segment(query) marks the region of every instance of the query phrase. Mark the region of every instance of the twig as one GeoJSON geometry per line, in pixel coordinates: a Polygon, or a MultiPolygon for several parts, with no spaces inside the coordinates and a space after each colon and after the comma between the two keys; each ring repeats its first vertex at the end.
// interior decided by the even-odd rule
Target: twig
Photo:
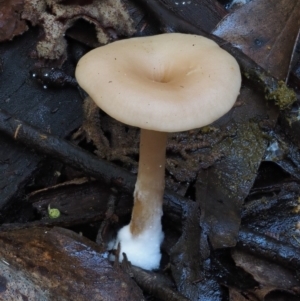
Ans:
{"type": "Polygon", "coordinates": [[[300,246],[300,241],[294,234],[293,237],[297,242],[300,246]]]}
{"type": "Polygon", "coordinates": [[[107,209],[105,213],[105,218],[102,222],[98,230],[97,236],[96,239],[96,243],[103,246],[105,241],[104,237],[106,236],[106,232],[112,222],[112,217],[113,217],[115,213],[115,209],[117,201],[117,190],[113,188],[111,190],[111,194],[108,199],[107,205],[107,209]]]}
{"type": "Polygon", "coordinates": [[[177,291],[171,288],[172,284],[168,278],[161,274],[153,272],[146,271],[138,267],[131,265],[127,258],[126,254],[124,252],[124,258],[121,264],[122,270],[126,272],[130,277],[134,278],[135,281],[141,289],[149,294],[162,300],[169,301],[188,301],[190,300],[177,291]]]}
{"type": "Polygon", "coordinates": [[[63,139],[39,130],[20,120],[14,118],[4,110],[0,109],[0,131],[8,135],[18,141],[32,147],[37,151],[57,159],[62,162],[82,171],[91,176],[101,180],[110,185],[120,187],[129,192],[134,187],[135,179],[134,175],[131,174],[123,169],[108,162],[100,159],[86,151],[63,139]]]}
{"type": "Polygon", "coordinates": [[[295,270],[300,270],[300,253],[299,249],[287,244],[280,242],[275,239],[253,231],[249,229],[242,228],[239,233],[237,247],[247,251],[255,255],[261,256],[267,259],[280,264],[288,268],[295,270]]]}
{"type": "MultiPolygon", "coordinates": [[[[13,139],[30,147],[41,153],[52,157],[85,173],[90,176],[95,178],[109,185],[132,194],[136,180],[135,176],[129,172],[114,164],[103,160],[93,155],[68,141],[50,134],[43,132],[32,126],[24,122],[14,118],[8,113],[1,109],[0,110],[0,131],[13,139]]],[[[180,216],[183,209],[185,207],[186,201],[183,197],[167,189],[164,196],[165,200],[165,204],[172,203],[172,207],[176,208],[174,214],[180,216]]]]}
{"type": "Polygon", "coordinates": [[[213,40],[222,48],[235,57],[239,64],[243,75],[257,86],[264,91],[266,100],[273,100],[278,107],[283,110],[291,106],[296,100],[296,94],[292,89],[288,88],[283,81],[279,81],[245,54],[230,43],[217,36],[210,34],[203,30],[198,28],[177,16],[163,4],[158,0],[140,0],[136,1],[138,5],[143,5],[147,10],[151,14],[157,19],[163,32],[179,32],[200,35],[213,40]]]}
{"type": "Polygon", "coordinates": [[[182,295],[182,294],[166,285],[165,284],[162,278],[165,278],[161,275],[156,273],[150,272],[145,271],[137,267],[132,267],[133,276],[138,285],[144,290],[154,296],[162,300],[169,301],[187,301],[191,300],[187,298],[182,295]]]}

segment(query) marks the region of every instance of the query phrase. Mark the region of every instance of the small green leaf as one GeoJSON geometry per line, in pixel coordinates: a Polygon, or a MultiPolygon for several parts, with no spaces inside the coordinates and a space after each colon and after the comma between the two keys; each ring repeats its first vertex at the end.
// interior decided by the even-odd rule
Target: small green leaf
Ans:
{"type": "Polygon", "coordinates": [[[50,218],[58,218],[60,216],[60,212],[59,209],[55,208],[51,208],[49,203],[48,208],[48,214],[50,218]]]}

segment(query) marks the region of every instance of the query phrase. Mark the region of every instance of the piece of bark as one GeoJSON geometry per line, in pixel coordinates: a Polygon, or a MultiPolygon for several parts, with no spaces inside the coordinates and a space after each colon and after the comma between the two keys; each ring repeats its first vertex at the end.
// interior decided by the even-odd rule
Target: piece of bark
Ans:
{"type": "Polygon", "coordinates": [[[71,231],[60,228],[34,228],[0,233],[0,241],[1,245],[0,254],[0,299],[8,301],[22,300],[43,301],[68,301],[99,300],[103,301],[124,300],[144,300],[141,290],[136,285],[120,268],[116,268],[111,265],[100,247],[95,244],[71,231]]]}
{"type": "Polygon", "coordinates": [[[237,266],[241,267],[247,272],[252,275],[255,280],[259,283],[259,287],[247,292],[255,296],[260,300],[264,300],[267,294],[275,290],[288,292],[292,294],[295,294],[300,291],[300,287],[299,280],[295,279],[295,274],[291,272],[291,271],[280,266],[275,263],[272,263],[263,259],[249,254],[243,251],[237,250],[233,250],[232,256],[237,266]]]}
{"type": "MultiPolygon", "coordinates": [[[[163,275],[153,272],[144,270],[135,266],[131,266],[124,269],[137,283],[144,291],[161,300],[168,301],[188,301],[190,300],[178,292],[172,287],[173,285],[167,277],[163,275]]],[[[125,265],[124,260],[122,263],[122,267],[125,265]]]]}
{"type": "Polygon", "coordinates": [[[79,224],[83,224],[87,221],[92,221],[104,219],[104,214],[106,210],[107,201],[110,194],[110,189],[100,184],[96,181],[90,181],[86,178],[81,179],[77,179],[50,187],[30,194],[27,197],[27,201],[31,203],[41,217],[49,219],[48,208],[55,208],[60,211],[60,215],[56,220],[62,223],[72,222],[72,225],[79,224]]]}
{"type": "Polygon", "coordinates": [[[281,242],[273,238],[256,232],[249,229],[242,228],[239,233],[237,245],[240,248],[255,255],[263,257],[267,259],[290,269],[300,269],[300,254],[299,250],[291,245],[281,242]]]}
{"type": "Polygon", "coordinates": [[[201,236],[201,229],[199,226],[200,210],[198,201],[194,202],[188,202],[183,213],[183,226],[182,233],[179,239],[170,251],[170,255],[172,276],[177,286],[179,291],[191,300],[215,300],[213,301],[222,300],[222,292],[219,284],[214,276],[210,265],[210,260],[204,261],[204,259],[208,257],[209,250],[203,236],[201,236]]]}

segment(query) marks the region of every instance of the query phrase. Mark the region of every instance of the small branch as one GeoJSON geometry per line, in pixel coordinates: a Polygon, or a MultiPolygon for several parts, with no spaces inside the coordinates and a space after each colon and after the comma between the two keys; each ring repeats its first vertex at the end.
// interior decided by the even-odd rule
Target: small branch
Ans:
{"type": "Polygon", "coordinates": [[[137,267],[132,267],[131,269],[134,279],[139,286],[145,291],[150,294],[162,300],[169,301],[188,301],[191,299],[186,298],[180,293],[166,285],[163,280],[163,276],[159,274],[143,270],[137,267]]]}
{"type": "Polygon", "coordinates": [[[287,244],[280,242],[275,239],[261,234],[245,228],[242,228],[239,233],[238,239],[237,246],[238,247],[248,252],[257,256],[261,256],[269,260],[280,264],[290,269],[296,270],[300,270],[300,254],[299,249],[287,244]]]}
{"type": "Polygon", "coordinates": [[[120,187],[129,192],[134,187],[135,179],[134,175],[131,174],[123,169],[108,162],[100,159],[86,151],[65,140],[50,134],[41,131],[20,120],[14,118],[2,109],[0,109],[0,131],[8,135],[15,140],[35,149],[37,151],[50,156],[64,163],[82,171],[91,176],[101,180],[110,185],[120,187]]]}
{"type": "Polygon", "coordinates": [[[139,0],[135,2],[139,5],[143,5],[146,9],[151,14],[157,19],[163,32],[179,32],[200,35],[213,40],[222,48],[235,57],[239,64],[243,75],[257,86],[264,91],[266,100],[273,100],[278,107],[283,110],[291,106],[296,100],[296,94],[292,89],[288,88],[283,81],[279,81],[240,50],[228,42],[219,37],[206,32],[198,28],[177,16],[163,4],[158,0],[139,0]]]}
{"type": "Polygon", "coordinates": [[[125,272],[131,277],[132,277],[141,289],[151,295],[162,300],[169,301],[188,301],[190,300],[174,289],[171,288],[172,284],[169,278],[165,277],[164,274],[147,271],[135,266],[132,266],[128,260],[126,254],[124,254],[124,259],[121,264],[121,269],[125,272]]]}
{"type": "MultiPolygon", "coordinates": [[[[24,122],[14,118],[8,113],[1,109],[0,110],[0,131],[13,139],[30,147],[41,153],[52,157],[74,168],[82,171],[86,174],[99,180],[111,186],[128,193],[133,193],[136,177],[128,171],[111,163],[101,159],[93,155],[68,141],[41,131],[34,127],[24,122]]],[[[167,189],[166,189],[164,197],[166,206],[169,206],[170,202],[176,209],[175,215],[181,215],[181,212],[187,201],[179,195],[167,189]]]]}

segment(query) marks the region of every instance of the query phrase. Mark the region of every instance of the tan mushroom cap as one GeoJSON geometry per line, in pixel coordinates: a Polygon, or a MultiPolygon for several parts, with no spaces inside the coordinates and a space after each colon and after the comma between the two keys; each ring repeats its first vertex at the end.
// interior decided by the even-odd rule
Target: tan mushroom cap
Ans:
{"type": "Polygon", "coordinates": [[[203,37],[189,34],[170,33],[153,36],[134,38],[118,41],[95,49],[87,54],[79,61],[76,71],[76,77],[80,86],[85,90],[101,109],[114,118],[126,124],[150,130],[173,132],[188,130],[204,126],[211,123],[229,111],[235,102],[241,86],[241,77],[239,67],[235,59],[211,40],[203,37]]]}

